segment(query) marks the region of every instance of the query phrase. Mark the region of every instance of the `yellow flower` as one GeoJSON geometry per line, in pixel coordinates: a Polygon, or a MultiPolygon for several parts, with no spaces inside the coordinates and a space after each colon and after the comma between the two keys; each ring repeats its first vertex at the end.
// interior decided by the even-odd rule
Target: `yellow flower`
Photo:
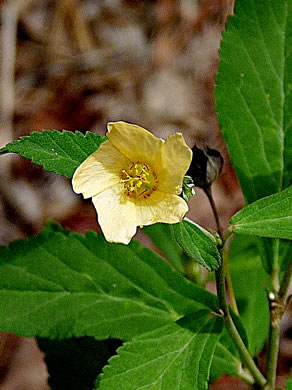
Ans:
{"type": "Polygon", "coordinates": [[[82,193],[85,199],[91,197],[97,212],[99,223],[107,241],[128,244],[136,232],[137,226],[149,225],[159,222],[174,224],[181,221],[188,209],[187,203],[179,196],[184,176],[190,165],[192,157],[192,152],[185,142],[182,134],[178,133],[169,136],[165,142],[141,127],[123,122],[110,122],[108,126],[107,136],[109,140],[102,143],[98,150],[88,157],[76,170],[72,180],[73,190],[77,193],[82,193]]]}

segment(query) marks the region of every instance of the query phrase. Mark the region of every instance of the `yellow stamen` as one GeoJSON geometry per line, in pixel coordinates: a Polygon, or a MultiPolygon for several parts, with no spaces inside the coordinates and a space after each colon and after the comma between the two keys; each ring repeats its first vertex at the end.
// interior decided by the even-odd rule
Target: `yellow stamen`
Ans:
{"type": "Polygon", "coordinates": [[[121,182],[124,183],[124,190],[127,195],[132,198],[136,199],[142,196],[146,199],[157,187],[158,182],[156,174],[152,170],[147,164],[135,163],[130,166],[127,170],[123,169],[121,172],[121,182]]]}

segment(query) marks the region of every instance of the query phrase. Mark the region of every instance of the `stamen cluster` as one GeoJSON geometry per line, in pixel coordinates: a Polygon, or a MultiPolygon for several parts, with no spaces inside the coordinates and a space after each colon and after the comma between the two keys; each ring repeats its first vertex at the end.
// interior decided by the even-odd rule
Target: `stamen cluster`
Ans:
{"type": "Polygon", "coordinates": [[[158,180],[157,179],[157,175],[153,172],[151,168],[148,164],[138,163],[134,163],[127,169],[122,169],[121,174],[121,183],[123,183],[124,191],[128,197],[136,199],[142,196],[146,198],[151,195],[152,192],[157,189],[158,180]]]}

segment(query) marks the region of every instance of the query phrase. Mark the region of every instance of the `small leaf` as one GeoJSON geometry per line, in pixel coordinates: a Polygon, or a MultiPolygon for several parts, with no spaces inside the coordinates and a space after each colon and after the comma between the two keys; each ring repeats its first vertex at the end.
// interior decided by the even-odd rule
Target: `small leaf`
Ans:
{"type": "Polygon", "coordinates": [[[0,155],[11,152],[20,154],[22,156],[31,160],[35,163],[43,166],[47,171],[56,173],[67,177],[72,178],[75,170],[86,158],[98,149],[101,143],[108,139],[100,135],[88,132],[84,135],[80,132],[74,132],[65,131],[61,132],[56,130],[46,130],[41,132],[33,132],[28,136],[21,137],[20,139],[9,144],[0,150],[0,155]]]}
{"type": "Polygon", "coordinates": [[[92,390],[97,376],[102,372],[102,368],[106,365],[109,358],[114,355],[117,348],[121,346],[121,342],[117,340],[98,341],[91,337],[84,337],[80,338],[74,338],[63,340],[37,339],[40,348],[45,354],[45,361],[47,365],[49,376],[49,385],[51,390],[92,390]]]}
{"type": "Polygon", "coordinates": [[[239,234],[246,234],[264,237],[279,238],[292,240],[292,186],[281,192],[268,196],[259,200],[244,208],[232,217],[231,221],[233,232],[239,234]]]}
{"type": "Polygon", "coordinates": [[[176,324],[168,325],[127,343],[118,350],[118,356],[111,358],[109,366],[104,368],[104,373],[100,378],[99,390],[118,390],[122,389],[133,390],[145,388],[152,390],[156,389],[163,390],[175,389],[180,390],[206,390],[208,386],[209,373],[215,348],[223,328],[223,319],[207,311],[202,311],[179,320],[176,324]]]}
{"type": "Polygon", "coordinates": [[[210,271],[216,270],[220,264],[220,255],[217,248],[212,235],[204,229],[195,223],[188,220],[185,220],[181,222],[173,225],[174,232],[176,240],[179,244],[190,257],[205,267],[210,271]]]}
{"type": "Polygon", "coordinates": [[[134,241],[129,246],[107,243],[102,236],[92,232],[83,235],[64,231],[55,225],[50,225],[48,230],[25,241],[14,242],[9,248],[0,246],[0,329],[7,332],[12,331],[20,335],[60,338],[92,336],[102,340],[111,337],[125,340],[172,322],[185,315],[206,308],[217,309],[217,297],[188,281],[170,265],[155,254],[134,241]]]}

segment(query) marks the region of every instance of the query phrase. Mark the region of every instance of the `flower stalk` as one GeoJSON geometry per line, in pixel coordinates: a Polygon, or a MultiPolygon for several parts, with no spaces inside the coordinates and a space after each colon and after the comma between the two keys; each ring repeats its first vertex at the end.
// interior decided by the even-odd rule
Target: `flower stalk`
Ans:
{"type": "Polygon", "coordinates": [[[211,186],[211,185],[202,189],[204,190],[204,191],[206,195],[207,196],[214,215],[217,229],[217,231],[222,237],[223,231],[223,230],[221,226],[219,217],[214,200],[212,193],[211,186]]]}

